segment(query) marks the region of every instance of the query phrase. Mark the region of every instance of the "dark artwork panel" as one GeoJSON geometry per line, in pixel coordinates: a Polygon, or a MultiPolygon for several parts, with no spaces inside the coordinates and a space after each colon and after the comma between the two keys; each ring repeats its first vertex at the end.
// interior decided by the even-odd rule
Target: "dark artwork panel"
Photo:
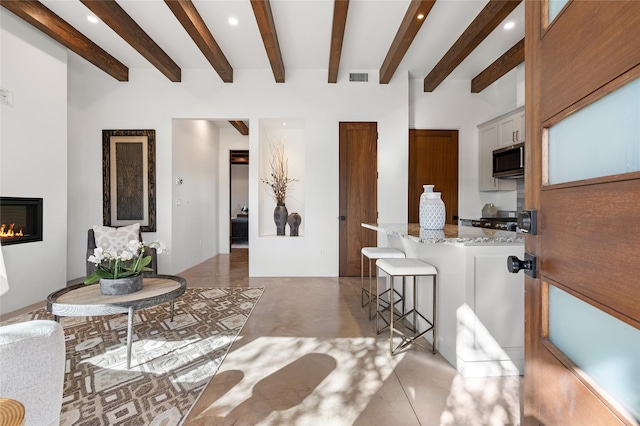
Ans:
{"type": "Polygon", "coordinates": [[[103,226],[123,226],[137,222],[141,223],[141,232],[156,232],[155,171],[155,130],[102,130],[103,164],[103,226]],[[113,139],[124,137],[126,139],[113,139]]]}
{"type": "Polygon", "coordinates": [[[144,184],[143,143],[116,143],[116,168],[117,220],[144,220],[144,184]]]}

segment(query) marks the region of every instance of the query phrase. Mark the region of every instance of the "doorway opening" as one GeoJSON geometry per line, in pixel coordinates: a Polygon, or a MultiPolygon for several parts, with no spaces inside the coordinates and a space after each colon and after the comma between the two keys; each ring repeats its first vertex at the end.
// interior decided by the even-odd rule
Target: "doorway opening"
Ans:
{"type": "Polygon", "coordinates": [[[229,213],[230,215],[230,249],[248,249],[249,245],[249,211],[248,207],[249,169],[249,150],[230,150],[230,173],[229,177],[230,191],[229,213]]]}

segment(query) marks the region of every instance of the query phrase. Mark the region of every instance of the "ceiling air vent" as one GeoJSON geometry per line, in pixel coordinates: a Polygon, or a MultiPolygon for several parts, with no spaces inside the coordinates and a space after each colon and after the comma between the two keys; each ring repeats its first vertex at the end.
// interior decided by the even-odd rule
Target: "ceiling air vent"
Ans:
{"type": "Polygon", "coordinates": [[[354,82],[368,82],[368,73],[350,73],[349,76],[349,81],[354,82]]]}

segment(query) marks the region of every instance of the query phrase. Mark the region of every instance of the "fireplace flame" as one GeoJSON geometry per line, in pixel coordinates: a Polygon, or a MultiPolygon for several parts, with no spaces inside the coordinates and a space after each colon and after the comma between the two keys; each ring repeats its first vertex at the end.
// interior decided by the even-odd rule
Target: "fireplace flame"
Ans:
{"type": "Polygon", "coordinates": [[[10,224],[8,228],[7,228],[6,224],[1,224],[0,227],[0,238],[4,238],[19,237],[23,236],[23,232],[21,227],[18,232],[14,230],[15,224],[16,223],[11,223],[13,224],[10,224]]]}

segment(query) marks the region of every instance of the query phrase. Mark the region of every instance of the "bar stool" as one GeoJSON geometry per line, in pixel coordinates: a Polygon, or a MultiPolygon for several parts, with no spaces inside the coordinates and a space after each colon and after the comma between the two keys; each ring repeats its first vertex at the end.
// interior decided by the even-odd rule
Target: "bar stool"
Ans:
{"type": "MultiPolygon", "coordinates": [[[[373,316],[371,312],[372,292],[372,287],[371,260],[391,258],[405,258],[405,253],[398,249],[383,247],[363,247],[361,250],[361,303],[363,307],[369,304],[369,320],[373,319],[373,316]],[[369,286],[368,291],[364,285],[364,257],[368,257],[369,273],[369,286]],[[365,293],[368,299],[365,303],[365,293]]],[[[376,269],[376,297],[378,296],[377,291],[377,283],[378,275],[376,269]]]]}
{"type": "MultiPolygon", "coordinates": [[[[389,277],[389,306],[394,306],[394,277],[402,277],[403,289],[404,290],[406,276],[413,276],[413,305],[412,309],[399,315],[396,321],[406,320],[411,314],[412,318],[412,326],[407,328],[413,332],[413,336],[409,336],[394,325],[394,314],[390,315],[389,323],[390,335],[390,351],[392,356],[411,344],[416,344],[428,350],[418,339],[430,331],[433,333],[433,342],[431,350],[435,355],[436,349],[436,292],[437,270],[434,266],[419,259],[381,259],[376,261],[377,269],[386,273],[389,277]],[[432,321],[427,320],[417,309],[417,287],[418,277],[423,276],[433,276],[433,310],[432,321]],[[417,323],[418,317],[424,320],[428,325],[426,330],[419,332],[417,323]],[[393,342],[394,334],[398,334],[403,338],[398,346],[394,348],[393,342]]],[[[380,317],[380,311],[376,314],[380,317]]]]}

